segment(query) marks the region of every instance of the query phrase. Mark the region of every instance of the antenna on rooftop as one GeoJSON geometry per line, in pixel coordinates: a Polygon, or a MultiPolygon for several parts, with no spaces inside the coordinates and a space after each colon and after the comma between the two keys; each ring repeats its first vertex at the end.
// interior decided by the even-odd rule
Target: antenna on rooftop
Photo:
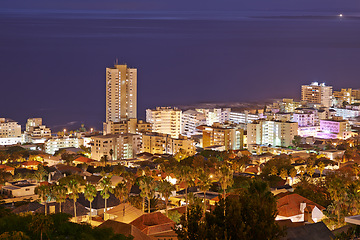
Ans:
{"type": "Polygon", "coordinates": [[[115,61],[115,65],[118,65],[118,58],[116,57],[115,61]]]}

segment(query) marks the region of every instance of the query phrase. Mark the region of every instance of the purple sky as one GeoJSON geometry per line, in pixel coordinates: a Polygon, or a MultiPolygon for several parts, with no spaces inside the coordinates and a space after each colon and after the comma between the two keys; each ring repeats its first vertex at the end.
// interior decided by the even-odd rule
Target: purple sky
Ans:
{"type": "Polygon", "coordinates": [[[115,59],[138,69],[138,117],[144,118],[146,108],[176,104],[188,104],[200,102],[255,101],[271,98],[292,97],[298,99],[300,95],[300,85],[316,81],[325,82],[335,88],[360,88],[360,29],[360,2],[356,0],[275,0],[173,1],[169,0],[129,1],[118,1],[72,0],[2,0],[0,4],[0,77],[1,81],[0,116],[14,119],[23,125],[28,117],[43,117],[45,123],[56,130],[66,127],[77,127],[82,122],[88,127],[100,128],[105,116],[105,68],[113,65],[115,59]],[[343,18],[336,17],[340,12],[344,14],[343,18]]]}

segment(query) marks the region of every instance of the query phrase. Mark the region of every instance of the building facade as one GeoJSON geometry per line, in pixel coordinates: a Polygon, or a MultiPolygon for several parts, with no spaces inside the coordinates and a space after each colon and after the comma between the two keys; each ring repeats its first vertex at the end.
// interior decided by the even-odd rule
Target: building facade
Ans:
{"type": "Polygon", "coordinates": [[[247,129],[247,145],[255,145],[253,144],[261,145],[267,145],[285,147],[291,146],[294,136],[298,134],[298,123],[294,122],[271,121],[263,120],[259,120],[252,123],[248,124],[247,129]]]}
{"type": "Polygon", "coordinates": [[[114,65],[114,68],[106,68],[106,122],[118,122],[122,120],[127,120],[131,118],[137,119],[137,68],[128,68],[127,65],[114,65]]]}
{"type": "Polygon", "coordinates": [[[181,121],[182,111],[179,109],[175,107],[174,108],[168,107],[158,107],[155,109],[147,109],[146,112],[146,122],[150,123],[152,127],[152,131],[158,133],[167,134],[171,135],[172,138],[179,138],[181,131],[181,121]]]}
{"type": "Polygon", "coordinates": [[[316,104],[320,104],[320,105],[328,108],[332,106],[332,86],[326,86],[324,82],[320,84],[316,82],[314,82],[309,85],[302,85],[301,88],[301,100],[306,102],[309,103],[316,104]]]}
{"type": "Polygon", "coordinates": [[[142,139],[142,152],[147,152],[153,154],[169,154],[174,155],[180,151],[181,149],[186,151],[188,155],[194,155],[196,152],[195,144],[193,140],[186,138],[188,137],[181,136],[178,138],[172,138],[170,135],[166,134],[152,133],[147,134],[143,134],[142,139]]]}

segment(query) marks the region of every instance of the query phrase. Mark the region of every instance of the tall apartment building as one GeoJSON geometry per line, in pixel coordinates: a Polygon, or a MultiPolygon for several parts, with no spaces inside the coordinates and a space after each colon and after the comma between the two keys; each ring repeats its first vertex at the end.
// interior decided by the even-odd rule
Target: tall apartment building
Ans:
{"type": "Polygon", "coordinates": [[[132,119],[128,119],[130,120],[125,120],[117,122],[109,122],[103,123],[103,133],[104,135],[111,134],[119,134],[130,133],[137,134],[142,133],[151,132],[151,124],[143,121],[142,120],[132,119]]]}
{"type": "Polygon", "coordinates": [[[229,121],[235,123],[240,124],[244,124],[251,123],[251,122],[256,120],[259,119],[259,116],[255,114],[250,114],[249,111],[244,110],[246,111],[242,112],[230,112],[229,115],[229,121]]]}
{"type": "Polygon", "coordinates": [[[127,120],[132,118],[137,119],[137,68],[128,68],[127,65],[114,65],[114,68],[106,68],[106,122],[118,122],[122,120],[127,120]]]}
{"type": "Polygon", "coordinates": [[[292,145],[292,141],[294,136],[298,134],[298,123],[294,122],[269,121],[265,120],[259,120],[252,123],[248,124],[247,129],[247,142],[248,146],[256,144],[261,145],[268,145],[286,147],[292,145]]]}
{"type": "Polygon", "coordinates": [[[101,157],[106,155],[108,160],[128,159],[133,158],[141,151],[141,135],[128,133],[118,135],[120,134],[94,136],[92,137],[91,156],[94,159],[100,161],[101,157]],[[112,149],[112,155],[110,154],[111,152],[112,149]]]}
{"type": "Polygon", "coordinates": [[[150,123],[152,127],[152,131],[158,133],[167,134],[171,135],[172,138],[178,138],[181,132],[181,121],[182,111],[179,109],[175,107],[174,108],[168,107],[158,107],[155,109],[147,109],[146,112],[146,122],[150,123]]]}
{"type": "Polygon", "coordinates": [[[151,133],[143,134],[142,139],[142,152],[147,152],[153,154],[170,154],[174,155],[180,151],[181,149],[186,151],[188,155],[194,155],[196,152],[195,144],[194,141],[184,136],[180,136],[179,138],[175,138],[169,137],[171,136],[167,134],[151,133]]]}
{"type": "Polygon", "coordinates": [[[331,107],[332,105],[332,86],[326,86],[324,82],[320,84],[316,82],[314,82],[309,85],[302,85],[301,88],[301,100],[306,102],[308,103],[317,104],[321,105],[325,107],[331,107]]]}

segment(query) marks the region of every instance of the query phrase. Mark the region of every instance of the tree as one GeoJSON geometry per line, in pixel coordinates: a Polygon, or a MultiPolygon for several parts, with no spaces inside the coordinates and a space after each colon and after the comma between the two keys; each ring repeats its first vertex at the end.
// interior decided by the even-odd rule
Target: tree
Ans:
{"type": "Polygon", "coordinates": [[[40,239],[42,240],[43,238],[43,233],[45,233],[46,234],[48,239],[49,239],[48,231],[50,231],[53,225],[53,222],[51,218],[45,215],[45,216],[41,214],[40,214],[33,215],[32,220],[32,221],[29,226],[30,229],[35,232],[40,232],[40,239]]]}
{"type": "Polygon", "coordinates": [[[302,166],[299,168],[299,172],[301,176],[302,178],[304,174],[305,174],[306,170],[304,166],[302,166]]]}
{"type": "Polygon", "coordinates": [[[360,167],[359,164],[355,163],[352,165],[352,169],[357,179],[358,179],[358,175],[360,171],[360,167]]]}
{"type": "Polygon", "coordinates": [[[44,165],[38,164],[38,168],[33,175],[33,176],[36,180],[37,181],[39,182],[45,179],[43,178],[48,174],[44,167],[42,166],[44,165]]]}
{"type": "Polygon", "coordinates": [[[143,198],[143,212],[145,212],[145,198],[149,199],[148,200],[148,213],[150,213],[150,199],[153,194],[154,186],[154,181],[152,177],[150,176],[144,176],[140,177],[139,181],[138,181],[141,192],[140,194],[143,198]]]}
{"type": "MultiPolygon", "coordinates": [[[[185,212],[187,213],[188,201],[188,193],[187,191],[189,186],[192,186],[194,183],[194,173],[192,168],[188,166],[179,166],[175,172],[177,179],[178,177],[179,183],[184,183],[185,191],[185,212]]],[[[185,213],[185,219],[187,216],[187,214],[186,215],[185,213]]]]}
{"type": "Polygon", "coordinates": [[[285,234],[283,229],[279,227],[275,220],[277,213],[276,201],[274,195],[270,192],[267,184],[261,181],[255,180],[250,182],[249,188],[239,195],[235,197],[229,197],[225,200],[221,198],[219,202],[215,206],[214,210],[206,214],[204,219],[201,221],[201,208],[196,205],[190,206],[188,217],[189,221],[185,221],[185,217],[182,217],[180,223],[175,226],[175,230],[178,234],[179,240],[188,239],[206,239],[210,240],[225,239],[244,239],[248,240],[267,239],[278,239],[285,234]]]}
{"type": "Polygon", "coordinates": [[[315,169],[314,165],[310,165],[308,166],[307,167],[307,172],[310,176],[312,179],[314,172],[315,174],[315,169]]]}
{"type": "Polygon", "coordinates": [[[90,223],[91,225],[92,217],[92,203],[97,194],[97,190],[95,186],[87,183],[85,186],[84,193],[84,197],[89,201],[90,205],[90,213],[89,220],[90,218],[90,223]]]}
{"type": "Polygon", "coordinates": [[[320,173],[320,177],[321,177],[323,172],[325,168],[325,166],[324,162],[319,162],[318,165],[318,169],[320,173]]]}
{"type": "MultiPolygon", "coordinates": [[[[120,200],[120,204],[123,200],[124,204],[126,199],[129,196],[130,190],[127,186],[126,182],[124,181],[122,181],[117,184],[114,190],[114,195],[120,200]]],[[[125,216],[125,207],[124,205],[123,212],[123,216],[125,216]]]]}
{"type": "Polygon", "coordinates": [[[272,166],[271,169],[270,175],[272,175],[276,176],[278,173],[277,167],[276,166],[272,166]]]}
{"type": "Polygon", "coordinates": [[[70,192],[70,197],[73,201],[74,205],[74,215],[75,219],[77,218],[76,209],[76,202],[79,197],[80,188],[80,184],[78,180],[74,177],[73,178],[72,176],[67,179],[66,184],[67,187],[69,192],[70,192]]]}
{"type": "Polygon", "coordinates": [[[301,143],[302,137],[298,135],[295,135],[293,141],[292,142],[294,146],[298,147],[301,143]]]}
{"type": "Polygon", "coordinates": [[[292,180],[292,185],[294,182],[294,178],[295,178],[297,174],[297,170],[295,168],[291,168],[289,174],[292,180]]]}
{"type": "Polygon", "coordinates": [[[111,150],[110,148],[109,153],[111,160],[113,160],[113,154],[114,152],[112,148],[111,150]]]}
{"type": "Polygon", "coordinates": [[[59,204],[60,212],[62,212],[61,204],[65,202],[66,201],[66,197],[67,191],[66,186],[62,184],[57,184],[59,185],[54,185],[52,189],[53,191],[53,195],[57,203],[58,202],[59,204]]]}
{"type": "Polygon", "coordinates": [[[104,166],[105,167],[107,163],[108,160],[107,157],[108,159],[107,155],[103,155],[100,159],[100,162],[102,162],[104,166]]]}
{"type": "Polygon", "coordinates": [[[226,199],[226,189],[233,184],[233,173],[231,169],[225,164],[224,164],[218,169],[217,174],[219,181],[223,190],[223,198],[226,199]]]}
{"type": "Polygon", "coordinates": [[[45,215],[47,215],[47,202],[52,199],[52,194],[51,187],[48,185],[41,185],[35,188],[35,194],[38,194],[43,202],[45,202],[45,215]]]}
{"type": "Polygon", "coordinates": [[[174,185],[172,185],[169,181],[165,180],[158,182],[158,190],[162,195],[165,199],[166,211],[166,215],[168,218],[168,200],[171,195],[172,192],[176,190],[174,185]]]}
{"type": "Polygon", "coordinates": [[[283,170],[282,168],[280,172],[280,176],[282,179],[286,179],[288,177],[288,173],[287,170],[283,168],[283,170]]]}
{"type": "Polygon", "coordinates": [[[65,161],[67,165],[72,165],[75,158],[74,154],[70,154],[66,152],[65,152],[61,154],[61,159],[65,161]]]}
{"type": "Polygon", "coordinates": [[[110,193],[113,193],[112,183],[111,181],[111,177],[109,176],[104,176],[101,180],[99,184],[100,184],[100,188],[102,188],[101,192],[100,193],[102,197],[105,201],[105,212],[104,212],[106,215],[107,207],[107,200],[110,196],[110,193]]]}
{"type": "Polygon", "coordinates": [[[198,177],[198,184],[200,191],[203,191],[204,193],[204,216],[206,212],[206,193],[210,188],[212,184],[211,180],[208,173],[202,170],[199,174],[198,177]]]}

